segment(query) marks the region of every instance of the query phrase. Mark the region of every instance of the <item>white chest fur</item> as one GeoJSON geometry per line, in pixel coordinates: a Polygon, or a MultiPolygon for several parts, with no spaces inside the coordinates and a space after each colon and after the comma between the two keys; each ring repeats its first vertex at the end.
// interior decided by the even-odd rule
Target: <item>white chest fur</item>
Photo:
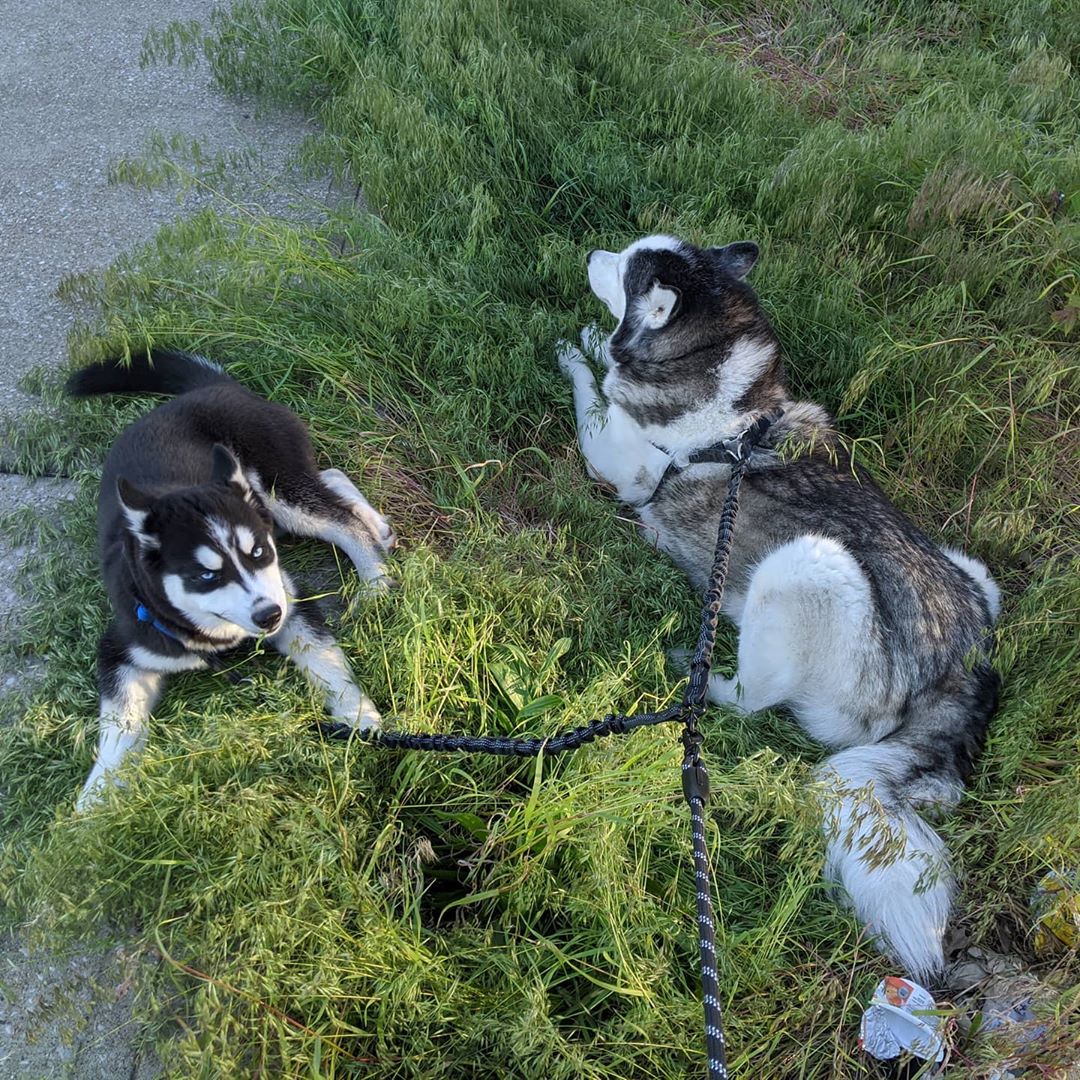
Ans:
{"type": "MultiPolygon", "coordinates": [[[[610,370],[604,380],[604,393],[613,402],[608,417],[618,410],[636,427],[641,439],[663,447],[676,457],[735,434],[745,425],[745,413],[735,407],[775,359],[775,343],[758,341],[751,338],[740,338],[733,346],[727,356],[714,370],[715,390],[704,398],[699,406],[681,413],[669,422],[639,424],[614,402],[640,397],[640,392],[629,391],[624,379],[617,368],[610,370]]],[[[664,404],[664,392],[662,387],[656,391],[656,404],[664,404]]]]}

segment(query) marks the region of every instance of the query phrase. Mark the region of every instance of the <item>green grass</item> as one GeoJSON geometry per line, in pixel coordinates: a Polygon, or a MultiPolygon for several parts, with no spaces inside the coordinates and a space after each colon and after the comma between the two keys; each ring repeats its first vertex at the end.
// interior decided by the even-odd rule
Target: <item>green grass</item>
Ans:
{"type": "MultiPolygon", "coordinates": [[[[369,2],[272,0],[217,16],[207,35],[175,26],[148,41],[148,57],[174,60],[204,49],[223,88],[301,104],[325,125],[307,158],[360,179],[372,213],[309,227],[204,213],[66,290],[99,313],[71,337],[80,362],[153,341],[199,349],[225,361],[241,380],[307,416],[325,462],[347,469],[392,517],[405,546],[395,565],[403,590],[373,603],[360,599],[348,568],[330,577],[346,603],[336,630],[374,700],[418,731],[550,732],[609,710],[658,706],[673,693],[662,653],[693,638],[696,598],[584,476],[552,344],[601,312],[584,285],[583,252],[663,228],[709,243],[753,237],[764,250],[753,279],[781,333],[793,386],[829,406],[883,485],[931,535],[984,557],[1007,592],[998,645],[1006,696],[970,795],[944,825],[962,883],[955,916],[978,941],[1031,956],[1028,896],[1042,873],[1080,860],[1077,531],[1080,246],[1080,23],[1065,0],[989,0],[981,5],[788,2],[718,5],[606,0],[369,2]]],[[[151,748],[125,790],[83,821],[70,814],[95,738],[92,654],[106,611],[93,561],[93,477],[109,441],[146,403],[59,404],[63,423],[37,419],[16,442],[24,467],[80,475],[84,491],[68,518],[46,528],[30,633],[15,648],[49,656],[45,682],[0,739],[4,786],[0,899],[49,938],[91,933],[105,920],[166,959],[145,989],[150,1013],[172,1024],[165,1052],[173,1076],[669,1078],[703,1074],[688,836],[674,732],[650,729],[543,764],[373,752],[319,744],[306,731],[319,706],[298,676],[270,656],[251,662],[252,684],[236,689],[209,674],[175,679],[157,714],[151,748]]],[[[804,783],[819,754],[781,714],[746,720],[714,710],[705,743],[715,791],[710,835],[720,912],[718,939],[731,1060],[740,1077],[851,1078],[879,1074],[854,1045],[861,999],[889,969],[819,883],[820,843],[804,783]]],[[[1035,1058],[1049,1068],[1074,1041],[1080,971],[1074,954],[1037,963],[1062,989],[1056,1040],[1035,1058]]],[[[215,175],[229,165],[160,139],[147,161],[119,163],[117,177],[145,184],[170,177],[170,152],[215,175]]],[[[993,1047],[961,1039],[951,1076],[986,1076],[993,1047]]],[[[300,544],[287,554],[316,583],[327,579],[318,549],[300,544]]],[[[730,664],[734,637],[725,630],[717,655],[730,664]]]]}

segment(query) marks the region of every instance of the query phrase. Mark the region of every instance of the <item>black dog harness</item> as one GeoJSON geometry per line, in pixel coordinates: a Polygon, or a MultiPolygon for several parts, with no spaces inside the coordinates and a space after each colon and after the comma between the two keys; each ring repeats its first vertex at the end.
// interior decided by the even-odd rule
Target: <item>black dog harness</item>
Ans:
{"type": "Polygon", "coordinates": [[[737,435],[692,452],[679,462],[666,448],[651,444],[671,459],[649,497],[635,505],[636,509],[652,503],[668,482],[691,465],[709,463],[736,465],[743,461],[747,461],[766,432],[783,414],[782,410],[775,413],[763,415],[746,430],[737,435]]]}

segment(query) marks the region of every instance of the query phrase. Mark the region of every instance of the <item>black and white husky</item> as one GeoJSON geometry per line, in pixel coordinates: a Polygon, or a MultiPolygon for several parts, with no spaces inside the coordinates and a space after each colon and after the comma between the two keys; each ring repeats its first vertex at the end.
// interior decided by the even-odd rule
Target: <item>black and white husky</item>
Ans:
{"type": "Polygon", "coordinates": [[[784,379],[779,342],[745,279],[758,255],[750,242],[703,250],[669,236],[650,236],[617,253],[593,250],[587,263],[590,287],[619,323],[606,340],[592,327],[582,334],[584,351],[562,342],[557,359],[573,386],[579,441],[590,472],[635,508],[646,533],[702,590],[709,574],[730,465],[689,462],[691,454],[744,431],[757,417],[783,409],[744,480],[724,610],[740,629],[737,675],[710,679],[710,700],[750,712],[784,704],[813,738],[838,749],[819,770],[828,841],[826,871],[843,885],[859,917],[915,976],[927,976],[941,968],[952,885],[944,843],[915,809],[955,805],[981,751],[999,687],[986,652],[999,605],[999,591],[981,562],[932,542],[896,509],[869,477],[851,462],[824,408],[791,400],[784,379]],[[585,354],[607,367],[601,397],[585,354]]]}
{"type": "Polygon", "coordinates": [[[211,667],[216,656],[259,634],[295,662],[325,695],[328,711],[359,729],[380,724],[380,713],[356,682],[313,601],[294,605],[292,582],[280,566],[272,532],[275,525],[286,532],[325,539],[345,551],[363,579],[380,588],[388,584],[382,555],[395,543],[390,527],[339,469],[319,471],[308,433],[296,414],[247,390],[206,359],[177,352],[154,350],[125,366],[115,363],[93,365],[73,373],[66,388],[74,397],[113,393],[160,393],[178,396],[135,421],[117,438],[104,464],[98,507],[99,556],[114,615],[99,645],[100,730],[97,760],[79,798],[79,810],[93,802],[105,780],[126,755],[145,745],[148,718],[168,674],[211,667]]]}

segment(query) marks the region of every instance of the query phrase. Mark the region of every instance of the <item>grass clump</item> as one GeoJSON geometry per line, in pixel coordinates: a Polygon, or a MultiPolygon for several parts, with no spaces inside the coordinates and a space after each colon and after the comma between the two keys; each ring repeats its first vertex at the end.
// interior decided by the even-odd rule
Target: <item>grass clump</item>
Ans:
{"type": "MultiPolygon", "coordinates": [[[[374,700],[418,730],[550,732],[609,710],[659,706],[671,696],[662,650],[692,639],[697,605],[683,582],[584,479],[552,343],[599,313],[584,289],[583,252],[662,228],[710,243],[753,237],[765,250],[754,280],[780,330],[794,386],[832,408],[885,488],[934,538],[967,546],[986,560],[1008,593],[998,646],[1007,692],[971,796],[945,825],[963,884],[955,914],[978,940],[1028,952],[1029,891],[1047,869],[1075,866],[1080,843],[1076,635],[1077,337],[1068,315],[1080,278],[1079,33],[1065,3],[984,3],[977,14],[942,5],[704,4],[555,0],[541,7],[484,0],[270,0],[217,13],[208,31],[177,25],[148,40],[151,58],[206,54],[222,87],[301,104],[324,124],[307,158],[360,179],[371,211],[304,228],[255,216],[198,215],[67,291],[101,313],[72,337],[80,362],[155,341],[201,350],[308,419],[323,459],[350,472],[405,538],[399,595],[361,602],[348,571],[330,575],[346,606],[336,630],[374,700]]],[[[32,424],[16,445],[24,464],[81,475],[85,489],[37,574],[33,648],[51,658],[43,685],[0,743],[6,779],[0,897],[51,932],[76,932],[108,918],[137,926],[173,978],[154,984],[158,1012],[184,1024],[167,1051],[174,1075],[673,1077],[701,1072],[692,881],[673,733],[649,730],[548,763],[382,754],[319,745],[306,731],[319,706],[296,675],[271,657],[252,659],[243,688],[207,675],[173,680],[144,763],[98,813],[76,822],[69,807],[88,764],[96,712],[90,659],[105,613],[92,557],[92,475],[110,440],[146,403],[62,404],[64,424],[32,424]]],[[[732,1065],[742,1076],[844,1078],[874,1074],[853,1043],[860,998],[888,968],[823,893],[816,825],[803,788],[818,753],[780,715],[748,720],[714,713],[705,742],[715,791],[710,838],[721,917],[718,939],[732,1065]]],[[[1080,979],[1074,957],[1058,960],[1064,1032],[1080,979]]],[[[979,1040],[959,1044],[954,1075],[985,1075],[979,1040]]],[[[296,544],[285,557],[323,581],[316,549],[296,544]]],[[[123,175],[147,183],[169,171],[127,162],[123,175]]]]}

